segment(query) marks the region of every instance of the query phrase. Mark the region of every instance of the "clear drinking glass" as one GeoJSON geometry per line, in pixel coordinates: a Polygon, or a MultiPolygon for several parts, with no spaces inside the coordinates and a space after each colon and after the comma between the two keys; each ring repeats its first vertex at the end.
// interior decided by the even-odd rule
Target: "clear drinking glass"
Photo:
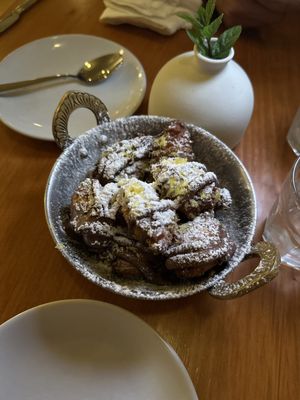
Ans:
{"type": "Polygon", "coordinates": [[[300,156],[294,164],[288,176],[283,184],[280,194],[274,204],[266,221],[263,236],[265,240],[273,243],[278,249],[280,253],[282,263],[298,269],[300,272],[300,156]]]}
{"type": "Polygon", "coordinates": [[[300,107],[299,107],[292,123],[287,136],[287,140],[290,146],[297,156],[300,156],[300,107]]]}

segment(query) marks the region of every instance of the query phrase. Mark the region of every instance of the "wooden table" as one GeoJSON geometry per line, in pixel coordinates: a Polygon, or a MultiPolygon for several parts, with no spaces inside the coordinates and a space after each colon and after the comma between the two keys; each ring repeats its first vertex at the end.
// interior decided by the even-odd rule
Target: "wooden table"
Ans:
{"type": "MultiPolygon", "coordinates": [[[[62,299],[77,298],[95,299],[115,304],[131,311],[144,320],[172,345],[183,361],[201,399],[244,400],[279,400],[300,398],[300,310],[300,274],[283,266],[278,277],[272,283],[237,300],[227,301],[215,300],[205,293],[174,301],[148,302],[124,298],[106,291],[86,280],[72,268],[55,248],[44,218],[43,198],[46,181],[52,166],[60,152],[54,143],[44,142],[25,137],[0,123],[0,260],[0,323],[20,312],[43,303],[62,299]]],[[[299,17],[290,15],[280,24],[254,32],[245,32],[236,46],[236,59],[247,72],[253,83],[255,94],[254,114],[245,136],[235,151],[247,168],[253,181],[258,201],[258,219],[256,240],[260,238],[264,220],[295,157],[286,143],[287,130],[300,102],[300,61],[299,42],[300,32],[299,17]]],[[[104,6],[100,0],[42,0],[26,13],[20,21],[0,36],[0,60],[21,45],[36,39],[57,34],[80,33],[95,35],[117,41],[132,51],[144,66],[148,81],[146,96],[137,114],[147,113],[147,102],[152,82],[159,69],[172,57],[191,49],[191,43],[183,31],[167,38],[151,31],[130,26],[107,26],[97,20],[104,6]]],[[[232,279],[237,279],[252,267],[248,264],[233,273],[232,279]]]]}

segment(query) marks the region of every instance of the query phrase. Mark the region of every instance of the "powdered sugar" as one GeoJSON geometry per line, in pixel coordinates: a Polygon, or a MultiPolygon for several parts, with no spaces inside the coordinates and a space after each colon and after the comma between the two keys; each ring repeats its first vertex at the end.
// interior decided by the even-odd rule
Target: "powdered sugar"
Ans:
{"type": "Polygon", "coordinates": [[[216,263],[225,260],[231,249],[232,244],[229,239],[228,235],[219,221],[210,213],[203,213],[202,215],[187,223],[180,226],[176,236],[175,243],[166,251],[166,255],[169,257],[167,265],[169,269],[177,268],[181,264],[181,268],[190,267],[194,268],[203,264],[212,262],[216,263]]]}
{"type": "Polygon", "coordinates": [[[115,200],[117,193],[119,189],[118,185],[114,183],[108,183],[103,187],[95,193],[95,205],[98,211],[100,217],[105,217],[110,219],[115,220],[117,212],[119,208],[119,204],[115,200]]]}
{"type": "Polygon", "coordinates": [[[169,200],[160,200],[160,199],[152,184],[147,183],[139,180],[135,178],[131,178],[126,180],[126,179],[119,181],[118,185],[121,187],[117,195],[117,200],[121,207],[124,213],[125,219],[131,220],[135,220],[142,217],[146,216],[155,211],[163,210],[171,207],[175,208],[173,201],[169,200]]]}
{"type": "MultiPolygon", "coordinates": [[[[119,206],[114,200],[114,197],[118,190],[117,184],[113,183],[107,184],[104,188],[97,179],[86,178],[84,181],[82,181],[74,194],[72,199],[71,216],[71,224],[77,232],[87,229],[88,224],[94,224],[102,218],[107,218],[113,220],[115,219],[119,206]]],[[[95,227],[91,225],[91,229],[94,229],[95,227]]]]}
{"type": "Polygon", "coordinates": [[[229,190],[225,188],[221,188],[220,190],[220,194],[221,198],[222,206],[227,207],[227,208],[231,206],[232,202],[231,194],[230,194],[229,190]]]}
{"type": "Polygon", "coordinates": [[[194,158],[194,153],[192,149],[192,145],[191,136],[185,125],[178,121],[175,121],[169,125],[159,136],[155,137],[153,145],[152,158],[157,161],[163,158],[176,157],[182,157],[191,160],[194,158]]]}
{"type": "Polygon", "coordinates": [[[113,237],[115,233],[115,228],[109,224],[105,222],[95,221],[91,221],[93,222],[88,222],[79,226],[78,228],[78,232],[88,232],[93,235],[96,235],[100,237],[113,237]]]}
{"type": "Polygon", "coordinates": [[[208,204],[212,210],[217,206],[229,206],[231,199],[228,190],[217,187],[217,178],[215,174],[207,170],[205,165],[194,161],[188,161],[193,155],[188,131],[181,131],[179,136],[168,130],[158,137],[144,136],[124,140],[105,149],[95,171],[80,184],[73,197],[72,218],[71,222],[76,232],[82,234],[84,240],[93,249],[109,248],[118,260],[120,250],[142,246],[154,256],[160,255],[159,262],[164,263],[168,269],[198,268],[204,264],[209,267],[226,259],[229,253],[231,243],[220,222],[207,212],[198,216],[208,204]],[[183,142],[186,146],[179,155],[186,153],[188,157],[164,157],[164,150],[168,154],[175,149],[179,149],[183,142]],[[190,210],[194,220],[188,223],[181,223],[182,212],[187,215],[190,210]],[[152,148],[156,148],[155,155],[152,148]]]}
{"type": "Polygon", "coordinates": [[[167,198],[176,199],[179,201],[188,194],[197,192],[207,184],[217,180],[216,175],[211,172],[206,172],[206,168],[203,164],[196,162],[188,162],[185,158],[170,158],[161,160],[159,163],[153,165],[151,169],[155,182],[155,186],[162,196],[167,198]]]}
{"type": "MultiPolygon", "coordinates": [[[[98,170],[99,176],[106,181],[118,181],[120,177],[118,175],[127,168],[131,166],[131,174],[135,173],[134,165],[135,161],[139,161],[148,156],[152,148],[153,142],[153,136],[143,136],[128,140],[124,140],[109,147],[104,151],[98,165],[98,170]]],[[[127,173],[123,173],[121,177],[126,177],[129,172],[127,169],[127,173]]]]}

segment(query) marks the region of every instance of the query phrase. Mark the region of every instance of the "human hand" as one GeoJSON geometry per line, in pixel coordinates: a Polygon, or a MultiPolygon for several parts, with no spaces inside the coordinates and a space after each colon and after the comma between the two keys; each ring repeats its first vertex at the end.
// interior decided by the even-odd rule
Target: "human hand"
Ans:
{"type": "Polygon", "coordinates": [[[284,15],[287,7],[287,3],[299,3],[299,0],[271,0],[267,1],[263,0],[217,0],[216,5],[217,10],[221,13],[224,13],[223,22],[228,26],[239,24],[245,27],[255,27],[278,22],[284,15]]]}

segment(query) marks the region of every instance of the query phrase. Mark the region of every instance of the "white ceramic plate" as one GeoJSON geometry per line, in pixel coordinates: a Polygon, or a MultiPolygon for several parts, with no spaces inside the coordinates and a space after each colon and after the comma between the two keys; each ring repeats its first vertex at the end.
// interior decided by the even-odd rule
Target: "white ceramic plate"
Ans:
{"type": "MultiPolygon", "coordinates": [[[[111,119],[132,115],[142,102],[146,87],[146,79],[144,69],[138,60],[130,51],[119,44],[100,37],[76,34],[48,37],[31,42],[15,50],[0,62],[0,83],[23,80],[60,73],[77,73],[84,61],[93,59],[102,55],[122,50],[124,51],[124,62],[108,79],[94,86],[88,86],[76,80],[57,81],[17,91],[0,94],[0,119],[8,126],[21,133],[38,139],[53,140],[52,131],[52,119],[54,111],[64,93],[69,90],[78,90],[90,93],[101,99],[107,106],[111,119]]],[[[79,109],[73,113],[70,120],[69,129],[72,135],[76,136],[95,126],[96,122],[92,113],[87,110],[79,109]]]]}
{"type": "Polygon", "coordinates": [[[175,352],[159,337],[157,333],[144,322],[129,312],[110,304],[88,300],[66,300],[46,304],[21,313],[0,326],[0,398],[7,400],[39,400],[43,399],[68,400],[109,400],[197,400],[197,396],[186,369],[175,352]]]}

